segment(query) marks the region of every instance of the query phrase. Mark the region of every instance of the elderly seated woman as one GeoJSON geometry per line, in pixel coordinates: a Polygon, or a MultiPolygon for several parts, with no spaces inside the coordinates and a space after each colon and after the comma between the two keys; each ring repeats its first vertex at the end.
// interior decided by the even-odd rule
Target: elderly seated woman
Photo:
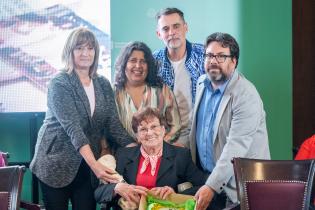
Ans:
{"type": "Polygon", "coordinates": [[[140,197],[145,194],[150,188],[152,193],[160,198],[165,199],[170,193],[177,192],[177,185],[181,183],[188,182],[192,183],[193,187],[183,192],[185,194],[194,194],[200,186],[204,184],[208,175],[199,170],[192,161],[190,153],[188,149],[171,145],[163,140],[165,133],[164,120],[160,114],[159,110],[154,108],[146,107],[133,115],[132,122],[132,128],[136,134],[138,140],[140,144],[139,146],[119,149],[116,154],[117,166],[116,170],[124,179],[126,183],[122,182],[120,183],[100,184],[95,193],[95,198],[97,202],[101,203],[113,201],[120,197],[124,198],[128,201],[139,203],[140,197]]]}

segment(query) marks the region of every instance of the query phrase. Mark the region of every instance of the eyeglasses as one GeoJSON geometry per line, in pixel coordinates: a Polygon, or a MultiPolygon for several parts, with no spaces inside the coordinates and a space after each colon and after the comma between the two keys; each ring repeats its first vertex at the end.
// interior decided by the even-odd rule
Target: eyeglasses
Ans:
{"type": "Polygon", "coordinates": [[[138,132],[142,135],[144,135],[148,133],[149,131],[150,130],[155,132],[159,131],[159,130],[161,126],[162,125],[152,125],[152,126],[148,128],[146,127],[140,127],[138,130],[138,132]]]}
{"type": "Polygon", "coordinates": [[[135,58],[132,58],[128,60],[128,62],[134,65],[136,65],[139,61],[140,65],[144,65],[147,64],[146,60],[142,59],[139,59],[139,60],[135,58]]]}
{"type": "Polygon", "coordinates": [[[232,55],[227,55],[221,54],[215,55],[211,53],[207,53],[206,55],[205,53],[205,57],[207,61],[211,61],[214,57],[218,63],[222,63],[225,62],[226,58],[232,58],[232,55]]]}

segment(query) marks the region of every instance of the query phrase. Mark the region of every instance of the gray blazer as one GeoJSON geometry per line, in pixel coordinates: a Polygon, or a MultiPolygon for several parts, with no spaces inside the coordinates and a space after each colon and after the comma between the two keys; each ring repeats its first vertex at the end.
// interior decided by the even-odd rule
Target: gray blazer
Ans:
{"type": "MultiPolygon", "coordinates": [[[[44,122],[38,133],[38,137],[35,149],[35,153],[30,165],[31,171],[44,183],[52,187],[64,187],[71,183],[75,177],[79,168],[82,158],[78,150],[84,145],[89,144],[96,158],[100,157],[100,139],[105,136],[108,140],[121,146],[124,146],[134,141],[127,133],[122,126],[119,120],[115,103],[112,89],[108,80],[101,76],[95,76],[93,82],[95,93],[95,108],[93,116],[91,117],[90,105],[84,89],[75,71],[69,74],[62,72],[57,75],[51,81],[48,88],[48,108],[44,122]]],[[[92,174],[94,185],[98,183],[96,177],[92,174]]]]}
{"type": "MultiPolygon", "coordinates": [[[[255,87],[241,74],[235,71],[227,86],[219,105],[216,118],[214,123],[213,134],[213,147],[214,157],[216,165],[205,183],[218,193],[224,190],[227,195],[232,202],[237,202],[237,197],[234,173],[231,161],[234,157],[242,157],[262,159],[270,159],[270,155],[266,125],[265,114],[262,101],[255,87]]],[[[190,147],[193,160],[196,161],[197,152],[195,139],[196,133],[196,123],[197,113],[204,89],[204,81],[208,75],[203,75],[198,79],[197,88],[196,101],[193,113],[192,127],[190,135],[190,147]]]]}

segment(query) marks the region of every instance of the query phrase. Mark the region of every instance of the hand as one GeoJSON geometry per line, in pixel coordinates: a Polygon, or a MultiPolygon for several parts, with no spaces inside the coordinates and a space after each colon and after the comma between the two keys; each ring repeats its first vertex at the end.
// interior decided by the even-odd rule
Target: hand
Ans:
{"type": "Polygon", "coordinates": [[[181,143],[177,142],[174,142],[173,145],[176,146],[181,147],[185,147],[185,145],[181,143]]]}
{"type": "Polygon", "coordinates": [[[114,183],[118,183],[120,181],[117,175],[117,172],[107,167],[96,161],[95,161],[91,168],[94,173],[97,177],[97,178],[107,182],[114,183]]]}
{"type": "Polygon", "coordinates": [[[83,146],[78,150],[95,175],[100,179],[104,181],[115,183],[119,182],[119,177],[117,176],[117,172],[107,167],[96,161],[92,151],[90,145],[87,144],[83,146]]]}
{"type": "Polygon", "coordinates": [[[134,142],[132,143],[131,143],[125,146],[128,147],[134,147],[140,145],[135,142],[134,142]]]}
{"type": "Polygon", "coordinates": [[[134,202],[138,204],[140,201],[141,195],[142,195],[146,196],[147,194],[148,189],[144,187],[140,186],[130,185],[126,183],[118,183],[115,187],[114,189],[115,193],[119,194],[120,196],[124,198],[128,201],[134,202]]]}
{"type": "Polygon", "coordinates": [[[195,199],[197,202],[196,210],[205,210],[209,205],[213,198],[215,193],[213,189],[212,189],[208,186],[207,185],[203,185],[197,192],[195,195],[195,199]]]}
{"type": "Polygon", "coordinates": [[[155,196],[160,197],[158,198],[166,199],[168,195],[173,194],[171,193],[175,193],[173,189],[174,188],[172,188],[168,186],[163,186],[165,187],[158,187],[152,188],[150,192],[155,196]]]}

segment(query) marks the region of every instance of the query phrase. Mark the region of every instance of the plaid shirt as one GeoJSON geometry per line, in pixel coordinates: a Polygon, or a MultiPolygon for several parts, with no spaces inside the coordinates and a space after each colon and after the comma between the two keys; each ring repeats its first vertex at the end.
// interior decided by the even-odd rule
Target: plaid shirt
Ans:
{"type": "MultiPolygon", "coordinates": [[[[187,55],[185,63],[185,66],[188,71],[190,75],[191,81],[191,86],[192,102],[194,105],[196,91],[196,87],[197,81],[199,77],[200,76],[205,73],[204,66],[204,49],[203,45],[194,43],[189,43],[191,42],[186,41],[186,45],[187,55]]],[[[167,48],[164,48],[154,52],[153,55],[158,62],[159,66],[159,75],[162,79],[164,83],[168,85],[173,91],[174,87],[174,70],[168,58],[167,53],[167,48]]]]}

